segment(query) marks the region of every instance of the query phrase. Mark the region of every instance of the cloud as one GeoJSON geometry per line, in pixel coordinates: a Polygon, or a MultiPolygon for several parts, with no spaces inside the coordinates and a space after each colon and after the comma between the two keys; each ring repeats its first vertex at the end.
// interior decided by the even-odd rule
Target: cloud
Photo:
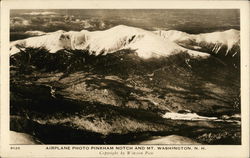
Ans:
{"type": "Polygon", "coordinates": [[[23,13],[26,15],[54,15],[58,13],[55,12],[32,12],[28,13],[23,13]]]}
{"type": "Polygon", "coordinates": [[[30,21],[27,20],[23,18],[19,17],[13,17],[15,18],[11,18],[10,23],[11,26],[22,25],[26,26],[30,25],[30,21]]]}

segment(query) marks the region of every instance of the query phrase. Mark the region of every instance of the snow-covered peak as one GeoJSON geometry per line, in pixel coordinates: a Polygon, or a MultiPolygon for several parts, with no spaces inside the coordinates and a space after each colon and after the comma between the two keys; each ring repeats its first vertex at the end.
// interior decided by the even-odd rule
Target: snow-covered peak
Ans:
{"type": "Polygon", "coordinates": [[[45,35],[32,37],[22,40],[20,40],[14,41],[10,43],[10,54],[12,55],[17,53],[20,52],[19,48],[24,48],[28,47],[39,48],[43,47],[47,49],[52,53],[54,53],[61,49],[62,49],[62,47],[59,41],[61,36],[63,35],[63,34],[59,32],[56,32],[52,33],[46,33],[45,35]]]}
{"type": "Polygon", "coordinates": [[[43,47],[47,49],[52,53],[54,53],[61,49],[78,50],[87,50],[91,53],[96,55],[112,53],[124,49],[129,49],[133,50],[137,53],[139,57],[146,59],[154,57],[158,57],[167,56],[177,53],[185,51],[192,56],[197,57],[205,57],[210,56],[206,53],[202,53],[184,48],[172,41],[168,39],[158,35],[153,32],[145,30],[139,28],[131,27],[123,25],[119,25],[110,29],[102,31],[94,31],[92,32],[84,30],[80,31],[72,31],[66,32],[61,30],[43,35],[42,36],[32,37],[22,40],[15,41],[11,43],[11,55],[19,52],[18,46],[27,47],[31,47],[38,48],[43,47]]]}
{"type": "MultiPolygon", "coordinates": [[[[240,31],[234,29],[230,29],[230,30],[214,32],[212,33],[203,33],[195,35],[186,33],[184,32],[174,30],[164,31],[154,31],[154,33],[164,38],[169,39],[169,40],[177,43],[183,46],[197,50],[199,50],[203,48],[205,48],[216,54],[223,48],[221,47],[226,47],[226,54],[233,49],[234,46],[240,47],[240,31]]],[[[238,52],[232,52],[235,53],[240,53],[238,52]]]]}

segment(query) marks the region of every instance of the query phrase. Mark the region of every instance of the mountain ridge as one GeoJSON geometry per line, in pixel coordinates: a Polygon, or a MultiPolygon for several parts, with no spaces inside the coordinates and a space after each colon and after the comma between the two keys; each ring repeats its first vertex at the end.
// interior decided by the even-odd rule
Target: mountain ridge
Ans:
{"type": "Polygon", "coordinates": [[[155,31],[153,32],[164,38],[166,38],[186,48],[187,48],[199,51],[200,49],[202,52],[202,48],[206,48],[206,52],[207,51],[213,54],[217,54],[222,50],[225,56],[229,55],[233,57],[240,52],[240,31],[239,31],[235,29],[228,29],[230,30],[222,31],[218,31],[210,33],[192,34],[190,34],[183,32],[175,30],[161,31],[163,30],[155,31]],[[233,47],[238,47],[237,50],[232,50],[236,48],[233,47]]]}
{"type": "Polygon", "coordinates": [[[26,39],[11,42],[10,47],[10,55],[18,53],[22,47],[33,47],[35,48],[44,47],[49,50],[50,53],[55,53],[61,49],[78,50],[88,50],[91,54],[98,55],[112,53],[124,49],[136,50],[138,56],[145,59],[156,57],[167,56],[182,52],[186,52],[192,56],[192,57],[205,58],[209,56],[209,52],[203,52],[200,48],[201,43],[205,43],[205,45],[213,44],[212,52],[218,53],[218,50],[223,46],[225,46],[227,52],[232,49],[234,45],[239,45],[239,31],[235,30],[229,30],[222,32],[218,32],[195,35],[189,34],[179,31],[174,30],[164,31],[149,31],[139,28],[122,25],[118,25],[110,29],[102,31],[89,31],[85,30],[79,31],[70,31],[68,32],[61,30],[55,32],[47,33],[36,31],[29,31],[28,34],[37,35],[26,39]],[[220,38],[222,35],[231,38],[220,38]],[[199,46],[191,46],[195,42],[199,46]],[[219,47],[216,50],[215,47],[219,47]]]}

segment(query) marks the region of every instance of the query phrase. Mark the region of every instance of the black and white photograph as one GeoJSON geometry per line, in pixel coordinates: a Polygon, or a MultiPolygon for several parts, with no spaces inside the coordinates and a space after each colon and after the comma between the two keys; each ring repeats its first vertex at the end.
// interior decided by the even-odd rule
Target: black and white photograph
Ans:
{"type": "MultiPolygon", "coordinates": [[[[22,146],[26,148],[30,146],[42,147],[47,150],[60,150],[71,145],[82,147],[97,145],[99,156],[111,156],[104,152],[98,149],[113,149],[113,145],[122,145],[126,147],[135,146],[142,150],[146,146],[150,146],[156,150],[164,150],[168,147],[199,149],[208,150],[204,146],[235,146],[241,147],[248,138],[243,136],[246,110],[249,103],[246,99],[246,88],[249,82],[244,82],[248,77],[242,77],[249,67],[243,58],[249,57],[249,52],[242,48],[243,27],[242,12],[240,8],[163,8],[143,8],[87,7],[72,8],[67,6],[55,8],[22,8],[14,7],[9,9],[8,18],[8,52],[2,52],[8,55],[8,86],[4,90],[9,91],[5,98],[8,116],[8,144],[11,150],[22,150],[22,146]]],[[[134,154],[128,151],[127,155],[111,154],[113,156],[141,156],[137,150],[134,154]]]]}
{"type": "Polygon", "coordinates": [[[22,144],[241,144],[240,64],[240,11],[235,9],[212,9],[204,10],[194,9],[190,10],[180,9],[159,9],[155,10],[145,9],[123,9],[119,10],[111,9],[60,9],[58,10],[11,10],[10,15],[10,115],[11,144],[22,144]]]}

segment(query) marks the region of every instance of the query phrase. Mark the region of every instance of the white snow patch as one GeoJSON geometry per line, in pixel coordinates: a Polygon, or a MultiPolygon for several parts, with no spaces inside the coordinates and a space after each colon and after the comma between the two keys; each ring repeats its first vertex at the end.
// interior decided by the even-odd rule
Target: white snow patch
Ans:
{"type": "Polygon", "coordinates": [[[18,132],[10,131],[10,144],[30,144],[28,145],[35,144],[42,144],[41,142],[32,136],[28,134],[18,132]]]}
{"type": "Polygon", "coordinates": [[[25,34],[32,35],[32,36],[36,36],[45,35],[46,33],[42,31],[26,31],[25,34]]]}
{"type": "Polygon", "coordinates": [[[169,112],[165,113],[162,117],[167,119],[178,120],[215,120],[218,118],[216,117],[210,117],[200,116],[195,113],[183,113],[185,114],[180,113],[169,112]]]}

